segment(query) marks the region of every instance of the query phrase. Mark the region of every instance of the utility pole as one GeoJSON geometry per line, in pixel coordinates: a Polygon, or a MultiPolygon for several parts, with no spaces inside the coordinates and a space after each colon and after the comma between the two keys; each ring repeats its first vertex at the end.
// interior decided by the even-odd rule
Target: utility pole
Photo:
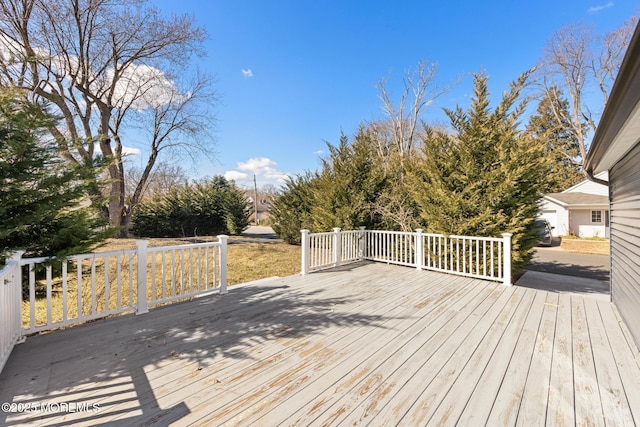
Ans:
{"type": "Polygon", "coordinates": [[[256,178],[256,174],[254,174],[254,214],[255,224],[257,225],[259,224],[258,215],[258,195],[256,178]]]}

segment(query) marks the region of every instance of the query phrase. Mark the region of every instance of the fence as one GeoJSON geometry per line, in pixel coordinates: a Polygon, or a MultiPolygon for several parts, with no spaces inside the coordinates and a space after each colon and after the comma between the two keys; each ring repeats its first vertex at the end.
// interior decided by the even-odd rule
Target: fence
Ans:
{"type": "Polygon", "coordinates": [[[302,230],[302,274],[356,260],[370,260],[471,277],[502,282],[507,285],[511,285],[511,233],[504,233],[501,238],[464,236],[422,233],[421,228],[413,232],[403,232],[372,230],[341,231],[338,227],[331,232],[310,234],[308,230],[302,230]]]}
{"type": "Polygon", "coordinates": [[[21,252],[9,259],[5,267],[0,273],[0,371],[14,345],[23,335],[66,326],[125,312],[147,313],[149,307],[206,293],[217,291],[223,295],[227,292],[226,271],[227,236],[221,235],[216,242],[150,248],[147,241],[136,241],[136,249],[76,255],[60,260],[45,258],[21,258],[21,252]]]}

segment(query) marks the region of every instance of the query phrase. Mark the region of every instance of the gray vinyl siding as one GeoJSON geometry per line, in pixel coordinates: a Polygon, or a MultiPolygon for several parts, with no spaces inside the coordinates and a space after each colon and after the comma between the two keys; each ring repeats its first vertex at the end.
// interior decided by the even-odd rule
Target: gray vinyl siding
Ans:
{"type": "Polygon", "coordinates": [[[610,171],[610,190],[611,210],[610,214],[611,238],[611,272],[612,298],[635,339],[636,343],[640,346],[640,142],[634,148],[621,159],[610,171]]]}

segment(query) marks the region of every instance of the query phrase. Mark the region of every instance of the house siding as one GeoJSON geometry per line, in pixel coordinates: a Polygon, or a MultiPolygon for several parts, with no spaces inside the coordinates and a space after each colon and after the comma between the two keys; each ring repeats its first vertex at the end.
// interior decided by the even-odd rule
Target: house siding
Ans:
{"type": "MultiPolygon", "coordinates": [[[[552,227],[552,234],[554,237],[571,235],[579,236],[584,238],[593,237],[609,237],[609,229],[604,225],[592,224],[590,210],[601,210],[605,216],[606,206],[601,205],[595,206],[590,206],[583,204],[579,207],[566,203],[555,203],[548,199],[544,198],[539,203],[539,212],[538,216],[547,220],[552,227]]],[[[600,196],[607,197],[609,193],[608,186],[588,180],[585,180],[561,192],[562,193],[581,193],[600,196]]],[[[597,177],[604,180],[608,180],[608,172],[605,171],[598,174],[597,177]]],[[[554,197],[553,193],[547,196],[554,197]]]]}
{"type": "Polygon", "coordinates": [[[591,209],[572,209],[569,213],[569,228],[570,232],[567,234],[576,235],[583,238],[592,237],[608,237],[606,232],[605,219],[606,211],[598,208],[591,209]],[[601,212],[602,224],[591,223],[591,215],[593,209],[601,212]]]}
{"type": "Polygon", "coordinates": [[[611,233],[611,268],[612,300],[616,305],[634,337],[636,344],[640,345],[640,286],[640,167],[640,142],[634,148],[612,167],[610,174],[610,191],[611,209],[610,213],[611,233]]]}

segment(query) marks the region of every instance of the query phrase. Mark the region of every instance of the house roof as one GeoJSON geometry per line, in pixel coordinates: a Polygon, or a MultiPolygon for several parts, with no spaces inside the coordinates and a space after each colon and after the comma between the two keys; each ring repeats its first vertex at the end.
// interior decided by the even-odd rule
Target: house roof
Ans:
{"type": "MultiPolygon", "coordinates": [[[[595,186],[603,189],[603,193],[608,193],[608,187],[604,185],[594,182],[588,179],[582,181],[565,190],[562,191],[562,193],[573,192],[580,192],[576,191],[582,187],[589,187],[593,188],[595,186]]],[[[595,177],[608,182],[608,171],[604,171],[595,175],[595,177]]],[[[590,193],[592,191],[584,191],[590,193]]]]}
{"type": "Polygon", "coordinates": [[[578,192],[562,193],[550,193],[543,196],[546,199],[552,202],[567,208],[594,207],[608,207],[608,196],[585,193],[578,192]]]}
{"type": "Polygon", "coordinates": [[[608,101],[596,130],[590,149],[585,159],[585,170],[592,174],[608,170],[632,148],[638,141],[637,137],[640,133],[640,25],[638,25],[631,40],[617,76],[608,101]]]}

